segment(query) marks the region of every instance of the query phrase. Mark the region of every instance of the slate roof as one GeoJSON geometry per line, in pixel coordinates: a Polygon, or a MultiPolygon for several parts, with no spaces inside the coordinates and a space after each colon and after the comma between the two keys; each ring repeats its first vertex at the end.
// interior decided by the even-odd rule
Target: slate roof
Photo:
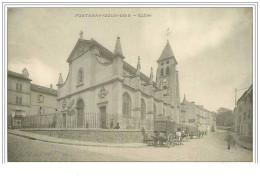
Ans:
{"type": "Polygon", "coordinates": [[[173,57],[175,60],[176,62],[176,59],[175,58],[171,47],[169,41],[167,41],[167,43],[163,51],[162,52],[161,56],[159,57],[158,61],[163,60],[167,58],[173,57]]]}
{"type": "Polygon", "coordinates": [[[247,96],[249,95],[253,87],[253,85],[251,85],[243,94],[239,99],[238,98],[237,104],[247,96]]]}
{"type": "Polygon", "coordinates": [[[53,95],[56,95],[57,97],[57,90],[53,89],[52,89],[38,85],[34,84],[31,84],[31,90],[32,90],[45,93],[53,95]]]}
{"type": "Polygon", "coordinates": [[[12,76],[17,78],[26,80],[31,81],[33,81],[29,78],[28,78],[21,74],[16,72],[10,71],[8,69],[8,76],[12,76]]]}

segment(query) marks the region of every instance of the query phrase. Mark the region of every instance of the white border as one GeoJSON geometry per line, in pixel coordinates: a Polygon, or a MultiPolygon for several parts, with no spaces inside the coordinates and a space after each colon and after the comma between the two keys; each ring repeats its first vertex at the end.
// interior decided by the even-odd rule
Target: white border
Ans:
{"type": "MultiPolygon", "coordinates": [[[[226,188],[230,187],[235,188],[244,188],[257,186],[259,172],[254,168],[252,168],[253,163],[161,163],[8,163],[0,168],[0,177],[2,181],[2,188],[45,188],[93,188],[172,188],[178,187],[187,188],[218,188],[222,187],[226,188]]],[[[253,49],[253,87],[255,93],[258,88],[258,74],[257,76],[258,66],[255,62],[258,61],[258,47],[253,49]]],[[[149,7],[213,7],[212,5],[202,5],[205,3],[200,3],[196,5],[157,5],[159,4],[149,5],[149,7]]],[[[258,134],[257,122],[258,114],[257,110],[258,104],[257,98],[254,94],[254,137],[258,134]]],[[[239,5],[233,5],[229,3],[224,5],[216,4],[214,7],[252,7],[241,2],[239,5]]],[[[7,66],[7,51],[5,51],[4,71],[5,87],[7,86],[6,74],[7,66]]],[[[98,7],[126,7],[125,5],[99,5],[98,7]]],[[[36,7],[35,5],[31,5],[26,4],[17,6],[13,4],[9,7],[36,7]]],[[[253,35],[254,47],[258,42],[257,35],[253,29],[253,35]]],[[[254,147],[254,163],[257,157],[258,143],[254,147]]],[[[147,5],[138,5],[128,4],[128,7],[148,7],[147,5]]],[[[61,7],[57,5],[51,6],[46,4],[39,7],[61,7]]],[[[253,15],[253,20],[255,24],[256,11],[254,8],[253,15]]],[[[79,7],[68,3],[64,7],[79,7]]],[[[4,40],[4,48],[7,49],[7,37],[4,40]]],[[[5,163],[7,160],[7,147],[5,146],[5,163]]],[[[6,89],[3,97],[6,103],[7,97],[6,89]]],[[[5,128],[5,143],[7,146],[7,136],[5,128]]],[[[96,5],[87,5],[84,7],[97,7],[96,5]]],[[[253,27],[258,29],[258,21],[253,27]]],[[[8,123],[6,117],[5,122],[2,127],[8,123]]],[[[5,34],[7,34],[7,27],[5,27],[5,34]]],[[[7,112],[7,105],[3,111],[7,112]]],[[[254,143],[258,142],[255,138],[254,143]]]]}

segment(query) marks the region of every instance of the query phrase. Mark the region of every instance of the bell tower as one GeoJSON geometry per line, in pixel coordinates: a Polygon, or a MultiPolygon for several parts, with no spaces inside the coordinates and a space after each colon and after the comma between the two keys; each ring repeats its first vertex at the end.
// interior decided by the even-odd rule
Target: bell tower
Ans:
{"type": "Polygon", "coordinates": [[[157,61],[158,65],[156,77],[156,85],[159,89],[164,91],[163,92],[164,96],[168,96],[169,102],[171,105],[177,108],[178,104],[177,100],[179,95],[179,91],[178,74],[176,68],[177,64],[178,64],[173,53],[172,49],[168,40],[167,41],[166,45],[161,55],[157,61]]]}

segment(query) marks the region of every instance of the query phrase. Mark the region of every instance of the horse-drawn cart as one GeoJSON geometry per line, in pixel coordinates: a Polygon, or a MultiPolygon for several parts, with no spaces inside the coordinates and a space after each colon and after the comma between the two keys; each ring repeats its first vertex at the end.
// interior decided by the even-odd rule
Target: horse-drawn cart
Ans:
{"type": "Polygon", "coordinates": [[[153,145],[155,146],[159,145],[161,146],[165,145],[169,147],[174,146],[175,144],[175,133],[176,127],[175,129],[175,124],[174,122],[166,121],[154,121],[154,136],[152,136],[153,141],[153,145]]]}

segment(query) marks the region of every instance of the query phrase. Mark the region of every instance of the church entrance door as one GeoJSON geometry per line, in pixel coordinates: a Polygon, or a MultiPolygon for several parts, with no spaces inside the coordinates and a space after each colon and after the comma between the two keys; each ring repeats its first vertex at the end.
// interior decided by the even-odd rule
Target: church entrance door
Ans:
{"type": "Polygon", "coordinates": [[[82,128],[83,127],[84,119],[84,103],[82,99],[80,99],[77,103],[77,126],[78,128],[82,128]]]}
{"type": "Polygon", "coordinates": [[[103,128],[107,128],[106,123],[106,106],[102,106],[101,108],[100,106],[100,127],[103,128]]]}

